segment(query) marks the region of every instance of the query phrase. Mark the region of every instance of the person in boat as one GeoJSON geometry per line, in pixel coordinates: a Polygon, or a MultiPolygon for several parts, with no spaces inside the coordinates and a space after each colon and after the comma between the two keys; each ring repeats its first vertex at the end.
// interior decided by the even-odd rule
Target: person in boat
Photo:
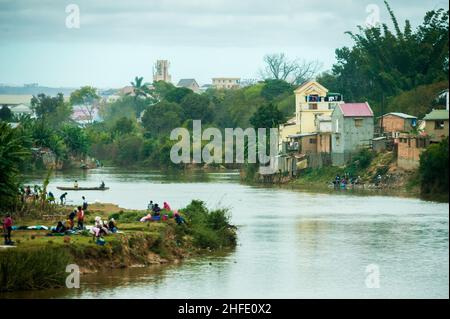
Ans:
{"type": "Polygon", "coordinates": [[[85,215],[83,210],[81,206],[78,206],[77,211],[77,225],[78,229],[83,230],[84,228],[84,219],[85,215]]]}
{"type": "Polygon", "coordinates": [[[170,205],[166,202],[164,202],[163,205],[163,209],[167,211],[171,211],[171,209],[170,205]]]}
{"type": "Polygon", "coordinates": [[[77,210],[75,209],[69,214],[68,218],[70,227],[70,229],[73,229],[74,225],[74,220],[77,214],[77,210]]]}
{"type": "Polygon", "coordinates": [[[13,243],[11,239],[11,235],[13,223],[13,221],[10,214],[6,214],[4,219],[3,221],[3,225],[4,239],[5,245],[12,245],[13,243]]]}
{"type": "Polygon", "coordinates": [[[105,188],[105,184],[103,180],[100,185],[100,188],[103,189],[105,188]]]}
{"type": "Polygon", "coordinates": [[[63,193],[60,197],[60,201],[61,205],[64,205],[66,202],[66,197],[68,193],[67,192],[63,193]]]}
{"type": "Polygon", "coordinates": [[[87,211],[88,205],[88,203],[85,197],[86,196],[82,196],[83,203],[82,204],[82,209],[85,211],[87,211]]]}
{"type": "Polygon", "coordinates": [[[78,186],[79,188],[78,183],[76,179],[74,183],[74,188],[78,188],[78,186]]]}

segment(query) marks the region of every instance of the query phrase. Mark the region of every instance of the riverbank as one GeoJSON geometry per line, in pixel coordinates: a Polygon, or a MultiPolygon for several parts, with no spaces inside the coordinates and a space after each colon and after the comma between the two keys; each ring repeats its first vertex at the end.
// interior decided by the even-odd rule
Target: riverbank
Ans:
{"type": "MultiPolygon", "coordinates": [[[[230,224],[228,212],[220,209],[208,210],[202,201],[192,201],[188,206],[179,211],[187,223],[179,225],[173,220],[171,212],[168,220],[142,223],[137,221],[148,212],[136,210],[126,210],[112,204],[92,204],[86,214],[86,225],[92,225],[96,216],[106,220],[112,217],[116,220],[120,233],[105,235],[105,246],[98,245],[88,231],[75,235],[49,236],[49,230],[19,230],[13,231],[14,248],[0,248],[0,291],[9,291],[62,287],[68,274],[65,270],[68,264],[76,264],[82,273],[100,272],[104,269],[112,269],[132,267],[144,267],[149,265],[178,263],[187,258],[212,252],[234,248],[236,244],[236,228],[230,224]]],[[[56,224],[63,216],[67,216],[72,207],[61,207],[54,216],[26,217],[15,219],[15,225],[19,226],[43,225],[48,227],[56,224]]]]}

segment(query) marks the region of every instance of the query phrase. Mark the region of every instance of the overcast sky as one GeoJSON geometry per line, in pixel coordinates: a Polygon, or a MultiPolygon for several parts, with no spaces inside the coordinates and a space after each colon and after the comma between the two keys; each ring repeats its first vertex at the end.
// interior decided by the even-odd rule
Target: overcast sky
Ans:
{"type": "MultiPolygon", "coordinates": [[[[195,78],[200,84],[209,83],[212,76],[235,76],[243,78],[256,78],[262,65],[262,58],[266,53],[285,52],[289,57],[310,60],[319,60],[327,70],[335,61],[334,49],[352,43],[344,31],[356,30],[356,25],[364,25],[369,17],[375,17],[377,5],[381,22],[388,22],[389,18],[382,1],[378,0],[168,0],[125,1],[111,0],[96,1],[90,0],[53,1],[45,0],[0,0],[0,83],[21,85],[36,82],[43,86],[72,86],[91,85],[103,88],[124,86],[138,74],[148,81],[152,80],[152,67],[156,59],[168,59],[171,63],[170,72],[175,82],[182,78],[195,78]],[[77,5],[80,12],[80,28],[67,28],[66,21],[74,16],[74,12],[65,10],[70,3],[77,5]]],[[[401,23],[408,18],[415,27],[421,23],[426,11],[443,7],[448,9],[448,2],[441,0],[390,0],[391,5],[401,23]]]]}

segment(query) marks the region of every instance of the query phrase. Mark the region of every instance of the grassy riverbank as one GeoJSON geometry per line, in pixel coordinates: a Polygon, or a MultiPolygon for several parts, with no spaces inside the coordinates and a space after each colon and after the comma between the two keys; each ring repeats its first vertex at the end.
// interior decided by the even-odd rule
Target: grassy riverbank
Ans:
{"type": "MultiPolygon", "coordinates": [[[[234,248],[236,244],[236,234],[235,227],[230,225],[228,211],[224,209],[208,210],[202,201],[193,201],[188,206],[180,211],[187,223],[179,225],[171,218],[167,221],[141,223],[137,220],[146,214],[146,211],[125,210],[111,204],[96,204],[91,206],[86,215],[88,225],[92,225],[95,217],[100,215],[103,219],[114,217],[122,233],[105,235],[106,245],[98,246],[88,232],[69,236],[47,236],[48,230],[21,230],[13,231],[13,238],[17,247],[0,249],[0,291],[38,289],[63,286],[67,275],[65,271],[67,264],[78,264],[82,273],[99,271],[106,268],[120,268],[153,264],[176,263],[186,258],[220,250],[234,248]]],[[[50,221],[34,217],[24,217],[15,219],[15,225],[56,225],[57,217],[50,221]]],[[[60,208],[62,215],[67,214],[71,207],[60,208]]]]}

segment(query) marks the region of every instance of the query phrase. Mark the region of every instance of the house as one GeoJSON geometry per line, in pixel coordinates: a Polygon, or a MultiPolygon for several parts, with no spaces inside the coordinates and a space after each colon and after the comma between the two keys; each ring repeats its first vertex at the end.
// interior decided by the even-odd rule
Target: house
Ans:
{"type": "Polygon", "coordinates": [[[296,107],[296,122],[299,133],[306,133],[317,132],[317,126],[316,121],[318,117],[330,116],[333,111],[342,101],[342,95],[338,93],[329,93],[328,89],[324,87],[319,83],[315,81],[308,81],[301,85],[294,91],[296,107]]]}
{"type": "Polygon", "coordinates": [[[449,136],[449,110],[439,109],[433,110],[424,117],[424,133],[430,137],[430,142],[435,143],[439,142],[449,136]]]}
{"type": "Polygon", "coordinates": [[[374,133],[373,111],[372,110],[367,102],[363,103],[347,103],[339,104],[333,111],[331,116],[332,120],[332,149],[331,158],[333,165],[340,166],[346,164],[359,149],[370,146],[374,133]]]}
{"type": "Polygon", "coordinates": [[[397,166],[406,170],[410,170],[415,169],[419,167],[421,153],[427,148],[430,143],[429,137],[425,136],[414,135],[406,133],[400,133],[398,138],[396,139],[397,151],[397,166]]]}
{"type": "Polygon", "coordinates": [[[215,78],[212,78],[212,84],[214,88],[219,89],[232,89],[239,88],[240,86],[240,78],[228,77],[219,77],[215,78]]]}
{"type": "Polygon", "coordinates": [[[16,116],[21,116],[26,115],[33,116],[34,113],[30,106],[26,104],[20,104],[10,108],[13,115],[16,116]]]}
{"type": "Polygon", "coordinates": [[[401,132],[410,132],[417,127],[417,117],[403,113],[393,112],[392,113],[388,113],[378,117],[378,127],[381,128],[381,133],[386,133],[391,136],[401,132]]]}
{"type": "Polygon", "coordinates": [[[196,93],[200,92],[200,87],[196,81],[195,79],[182,79],[178,81],[177,87],[182,87],[190,89],[194,92],[196,93]]]}

